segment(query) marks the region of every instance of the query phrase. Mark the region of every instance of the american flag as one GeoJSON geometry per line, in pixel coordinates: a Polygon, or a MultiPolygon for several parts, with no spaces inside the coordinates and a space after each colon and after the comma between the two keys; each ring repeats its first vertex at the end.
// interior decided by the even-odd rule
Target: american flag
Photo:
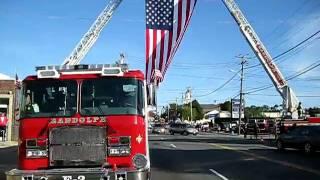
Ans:
{"type": "Polygon", "coordinates": [[[15,87],[16,89],[20,89],[21,87],[21,81],[19,79],[17,74],[15,74],[15,87]]]}
{"type": "Polygon", "coordinates": [[[146,0],[146,73],[146,79],[149,84],[155,82],[158,84],[162,81],[167,70],[172,60],[174,55],[178,48],[181,41],[186,30],[193,12],[197,0],[146,0]]]}

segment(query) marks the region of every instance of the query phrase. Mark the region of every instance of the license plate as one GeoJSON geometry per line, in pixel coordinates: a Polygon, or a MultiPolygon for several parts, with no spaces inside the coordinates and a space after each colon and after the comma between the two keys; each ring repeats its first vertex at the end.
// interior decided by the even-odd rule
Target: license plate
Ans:
{"type": "MultiPolygon", "coordinates": [[[[86,180],[86,177],[83,175],[76,176],[66,175],[67,176],[62,176],[62,180],[86,180]]],[[[100,178],[104,180],[105,179],[110,180],[110,176],[104,176],[104,178],[100,178]]],[[[91,179],[90,176],[89,179],[91,179]]]]}
{"type": "Polygon", "coordinates": [[[85,180],[86,179],[85,176],[81,175],[80,175],[76,177],[72,176],[62,176],[62,180],[85,180]]]}

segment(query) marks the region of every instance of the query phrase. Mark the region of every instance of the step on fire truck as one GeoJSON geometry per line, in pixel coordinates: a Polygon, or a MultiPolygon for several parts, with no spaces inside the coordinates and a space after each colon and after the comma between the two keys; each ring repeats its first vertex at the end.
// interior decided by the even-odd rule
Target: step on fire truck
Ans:
{"type": "Polygon", "coordinates": [[[117,180],[149,180],[150,166],[148,144],[146,102],[146,86],[143,73],[138,70],[129,70],[127,64],[116,64],[114,65],[70,65],[37,67],[37,75],[27,77],[23,82],[20,120],[18,162],[18,169],[14,169],[6,173],[8,180],[45,180],[50,179],[69,180],[108,179],[117,180]]]}

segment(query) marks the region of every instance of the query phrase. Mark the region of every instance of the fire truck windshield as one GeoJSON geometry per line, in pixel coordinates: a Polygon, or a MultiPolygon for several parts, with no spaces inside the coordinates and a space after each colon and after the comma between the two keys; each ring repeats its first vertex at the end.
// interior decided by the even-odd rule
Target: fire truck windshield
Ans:
{"type": "Polygon", "coordinates": [[[40,80],[36,81],[28,81],[25,83],[22,109],[21,112],[21,117],[44,117],[67,116],[71,116],[76,113],[77,91],[77,85],[76,81],[66,80],[40,80]]]}
{"type": "Polygon", "coordinates": [[[143,86],[142,82],[135,79],[127,78],[112,78],[108,77],[110,78],[88,80],[84,80],[82,84],[81,95],[81,111],[80,111],[82,115],[121,115],[126,114],[142,115],[143,110],[144,106],[143,99],[143,86]]]}

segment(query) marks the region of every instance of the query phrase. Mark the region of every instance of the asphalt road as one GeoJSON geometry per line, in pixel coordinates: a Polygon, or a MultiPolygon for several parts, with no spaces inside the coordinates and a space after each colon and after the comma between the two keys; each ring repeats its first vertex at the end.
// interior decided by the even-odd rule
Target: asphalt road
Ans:
{"type": "MultiPolygon", "coordinates": [[[[239,137],[226,135],[201,135],[197,136],[165,135],[149,135],[152,172],[152,180],[185,180],[189,179],[204,180],[257,180],[271,180],[283,179],[294,180],[320,180],[320,153],[316,153],[312,155],[306,155],[299,151],[291,150],[279,152],[266,141],[263,143],[258,140],[245,140],[239,137]]],[[[5,179],[4,171],[14,168],[16,165],[16,147],[0,148],[0,180],[5,179]]]]}
{"type": "Polygon", "coordinates": [[[212,180],[258,180],[275,180],[279,179],[298,180],[320,180],[320,153],[316,153],[312,155],[308,155],[296,150],[291,150],[279,152],[272,146],[270,141],[261,142],[258,140],[245,140],[239,137],[222,135],[179,136],[161,135],[151,135],[150,139],[150,146],[152,173],[152,180],[183,180],[187,179],[212,180]]]}
{"type": "Polygon", "coordinates": [[[17,163],[17,146],[12,146],[14,147],[0,148],[0,180],[4,180],[6,178],[4,172],[11,169],[15,168],[17,163]]]}

